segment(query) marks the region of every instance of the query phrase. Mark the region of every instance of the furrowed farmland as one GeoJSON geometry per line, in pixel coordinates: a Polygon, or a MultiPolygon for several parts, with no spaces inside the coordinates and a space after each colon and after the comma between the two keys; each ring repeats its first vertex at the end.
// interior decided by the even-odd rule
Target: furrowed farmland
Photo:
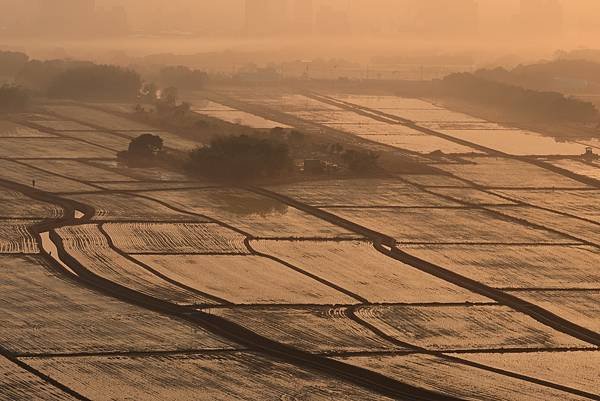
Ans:
{"type": "Polygon", "coordinates": [[[578,401],[599,399],[600,296],[600,186],[597,162],[581,159],[588,142],[555,139],[538,132],[465,114],[428,100],[347,89],[298,90],[281,85],[217,86],[208,90],[181,93],[191,125],[184,128],[157,122],[152,110],[143,119],[134,103],[41,102],[34,112],[0,115],[0,400],[193,400],[312,400],[407,400],[578,401]],[[191,163],[190,151],[230,132],[277,140],[289,146],[289,174],[249,181],[217,179],[191,163]],[[166,157],[158,162],[138,165],[117,155],[142,133],[161,136],[166,157]],[[351,167],[352,156],[365,163],[351,167]]]}

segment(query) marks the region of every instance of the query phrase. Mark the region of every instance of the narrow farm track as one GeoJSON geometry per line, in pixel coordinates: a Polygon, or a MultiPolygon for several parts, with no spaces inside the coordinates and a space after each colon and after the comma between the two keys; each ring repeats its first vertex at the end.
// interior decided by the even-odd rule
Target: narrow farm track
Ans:
{"type": "MultiPolygon", "coordinates": [[[[62,240],[53,230],[73,224],[81,224],[89,221],[93,215],[93,209],[77,202],[70,201],[51,194],[0,179],[1,184],[37,199],[63,206],[67,217],[38,226],[33,229],[40,242],[40,233],[50,230],[51,238],[57,248],[61,261],[67,264],[74,274],[65,270],[59,262],[41,249],[42,254],[56,271],[88,287],[128,303],[187,321],[246,348],[257,351],[274,358],[335,378],[343,380],[378,394],[400,400],[415,401],[424,400],[461,400],[456,397],[448,396],[409,385],[370,370],[358,367],[300,350],[268,339],[223,318],[151,297],[97,276],[82,266],[66,252],[62,244],[62,240]],[[84,211],[84,217],[77,222],[73,214],[76,209],[84,211]]],[[[80,400],[88,399],[29,366],[4,349],[0,348],[0,353],[45,381],[80,400]]]]}
{"type": "Polygon", "coordinates": [[[575,324],[547,310],[479,282],[453,272],[442,267],[413,256],[397,248],[395,239],[332,214],[288,197],[265,189],[253,187],[248,189],[260,194],[275,199],[334,224],[370,238],[378,251],[388,256],[434,276],[494,300],[501,304],[528,315],[541,323],[593,345],[600,346],[600,334],[575,324]]]}

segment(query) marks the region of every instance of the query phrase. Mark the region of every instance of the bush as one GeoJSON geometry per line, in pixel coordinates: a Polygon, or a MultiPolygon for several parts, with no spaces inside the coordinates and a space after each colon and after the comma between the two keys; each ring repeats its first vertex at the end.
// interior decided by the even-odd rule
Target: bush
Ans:
{"type": "Polygon", "coordinates": [[[342,155],[342,159],[347,166],[349,170],[355,173],[370,173],[378,170],[379,168],[378,162],[379,158],[379,154],[375,152],[366,150],[346,150],[342,155]]]}
{"type": "Polygon", "coordinates": [[[25,66],[29,59],[28,56],[22,53],[16,52],[0,51],[0,75],[5,76],[14,77],[25,66]]]}
{"type": "Polygon", "coordinates": [[[170,66],[162,69],[159,74],[160,83],[165,86],[170,86],[188,89],[202,89],[208,79],[208,76],[206,72],[198,70],[193,70],[184,66],[170,66]]]}
{"type": "Polygon", "coordinates": [[[12,85],[4,85],[0,87],[0,112],[18,112],[26,110],[29,105],[30,101],[30,97],[27,91],[21,87],[12,85]]]}
{"type": "Polygon", "coordinates": [[[50,60],[46,61],[32,60],[25,64],[16,77],[16,82],[21,85],[29,89],[40,93],[47,94],[49,88],[59,75],[70,69],[93,65],[92,63],[67,60],[50,60]]]}
{"type": "Polygon", "coordinates": [[[131,140],[127,151],[119,152],[117,155],[119,159],[126,161],[129,165],[142,166],[152,165],[163,150],[163,141],[160,136],[151,134],[143,134],[131,140]]]}
{"type": "Polygon", "coordinates": [[[52,82],[48,90],[48,95],[52,97],[62,98],[83,99],[122,100],[129,100],[134,99],[138,96],[142,83],[140,76],[134,71],[115,66],[101,65],[91,65],[67,70],[59,74],[52,82]]]}
{"type": "Polygon", "coordinates": [[[540,92],[498,82],[490,81],[475,76],[469,73],[451,74],[442,80],[439,88],[443,95],[460,99],[499,109],[512,114],[534,120],[551,121],[585,122],[596,121],[600,115],[592,103],[566,97],[558,92],[540,92]]]}
{"type": "Polygon", "coordinates": [[[241,135],[218,138],[211,141],[208,147],[196,149],[191,153],[188,168],[191,174],[217,179],[240,181],[264,177],[270,177],[277,176],[291,168],[292,161],[289,155],[289,149],[287,145],[272,138],[265,139],[241,135]]]}

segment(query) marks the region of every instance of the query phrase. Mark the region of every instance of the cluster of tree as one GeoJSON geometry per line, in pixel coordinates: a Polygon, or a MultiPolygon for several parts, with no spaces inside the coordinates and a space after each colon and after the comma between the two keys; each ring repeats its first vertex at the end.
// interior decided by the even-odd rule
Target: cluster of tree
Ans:
{"type": "Polygon", "coordinates": [[[122,151],[117,154],[118,159],[127,163],[129,166],[140,167],[153,165],[160,156],[163,151],[164,142],[160,136],[147,133],[134,138],[130,143],[127,151],[122,151]]]}
{"type": "Polygon", "coordinates": [[[26,54],[18,52],[0,51],[0,76],[14,78],[18,72],[22,70],[29,60],[29,58],[26,54]]]}
{"type": "Polygon", "coordinates": [[[15,81],[19,84],[31,90],[45,95],[52,84],[58,76],[68,70],[80,67],[93,65],[94,63],[70,60],[48,60],[44,61],[36,60],[30,60],[22,66],[15,76],[15,81]]]}
{"type": "Polygon", "coordinates": [[[192,175],[224,180],[239,181],[278,176],[290,170],[293,164],[288,145],[273,138],[263,138],[245,135],[229,136],[216,138],[211,141],[209,146],[199,148],[191,152],[188,164],[188,170],[192,175]]]}
{"type": "Polygon", "coordinates": [[[600,91],[600,63],[582,60],[571,60],[564,59],[547,62],[528,65],[520,65],[510,71],[504,68],[486,69],[479,70],[475,72],[476,76],[489,80],[520,86],[531,89],[542,90],[557,90],[567,91],[573,93],[583,91],[587,93],[600,91]]]}
{"type": "Polygon", "coordinates": [[[4,85],[0,87],[0,112],[18,112],[26,110],[29,105],[30,101],[30,96],[28,92],[21,87],[13,85],[4,85]]]}
{"type": "Polygon", "coordinates": [[[28,56],[22,53],[8,52],[0,52],[0,76],[4,77],[29,90],[34,93],[52,97],[79,99],[118,100],[128,100],[135,99],[139,94],[142,83],[140,75],[134,71],[116,66],[104,65],[98,65],[91,62],[71,60],[29,60],[28,56]]]}
{"type": "Polygon", "coordinates": [[[117,66],[103,65],[92,65],[69,69],[59,74],[51,83],[48,89],[48,95],[52,97],[78,99],[126,100],[136,99],[139,94],[142,83],[140,75],[132,70],[122,68],[117,66]]]}
{"type": "Polygon", "coordinates": [[[184,66],[169,66],[160,70],[158,79],[161,85],[165,87],[173,87],[194,90],[202,89],[205,85],[208,79],[208,75],[205,71],[191,69],[184,66]]]}
{"type": "Polygon", "coordinates": [[[343,152],[342,155],[342,159],[350,171],[354,173],[366,174],[378,171],[380,168],[378,163],[380,156],[378,153],[367,150],[350,149],[343,152]]]}
{"type": "Polygon", "coordinates": [[[437,92],[444,96],[461,100],[496,109],[514,117],[540,121],[587,122],[597,121],[599,117],[598,111],[592,103],[581,101],[577,99],[565,97],[562,93],[536,91],[512,85],[485,79],[469,73],[451,74],[439,82],[437,86],[437,92]]]}

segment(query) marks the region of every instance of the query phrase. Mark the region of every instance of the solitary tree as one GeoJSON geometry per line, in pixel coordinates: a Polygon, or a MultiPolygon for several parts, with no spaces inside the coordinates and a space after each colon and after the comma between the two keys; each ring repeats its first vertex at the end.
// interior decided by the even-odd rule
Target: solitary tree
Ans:
{"type": "Polygon", "coordinates": [[[148,134],[143,134],[133,139],[130,143],[127,151],[121,152],[118,153],[118,158],[126,161],[128,164],[140,166],[152,164],[163,149],[163,141],[160,136],[147,133],[148,134]]]}

